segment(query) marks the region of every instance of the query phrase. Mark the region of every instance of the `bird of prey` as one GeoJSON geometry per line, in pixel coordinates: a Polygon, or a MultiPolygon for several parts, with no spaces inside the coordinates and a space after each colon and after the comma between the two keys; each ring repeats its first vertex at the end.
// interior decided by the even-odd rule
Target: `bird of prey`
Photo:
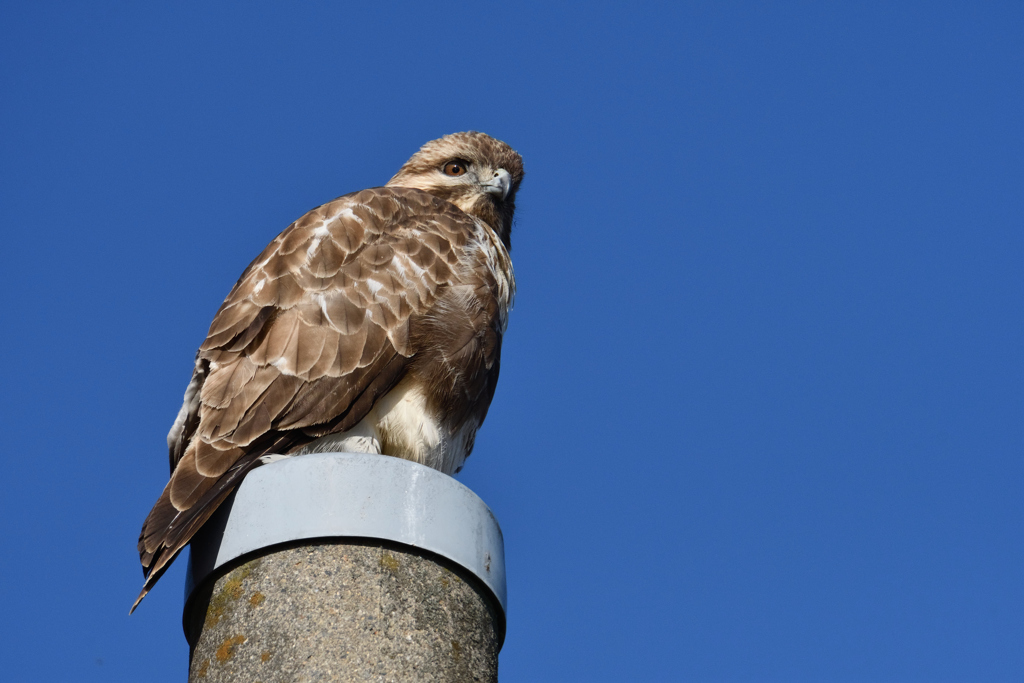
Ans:
{"type": "Polygon", "coordinates": [[[426,143],[385,185],[348,194],[312,210],[287,227],[244,271],[217,312],[197,356],[181,409],[168,434],[171,478],[142,526],[138,547],[146,581],[132,611],[201,526],[250,470],[278,458],[318,452],[371,452],[408,459],[450,474],[460,471],[487,412],[498,380],[500,349],[516,285],[509,254],[515,198],[523,176],[522,158],[510,146],[483,133],[466,131],[426,143]]]}

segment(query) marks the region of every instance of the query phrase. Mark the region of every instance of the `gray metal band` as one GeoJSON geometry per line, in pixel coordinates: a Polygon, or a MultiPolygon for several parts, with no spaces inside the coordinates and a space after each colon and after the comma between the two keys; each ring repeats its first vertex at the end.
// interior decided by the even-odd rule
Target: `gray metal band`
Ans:
{"type": "Polygon", "coordinates": [[[207,576],[223,565],[246,554],[275,545],[307,539],[338,537],[371,538],[392,541],[431,552],[454,562],[473,574],[492,592],[502,610],[506,611],[506,584],[503,539],[496,517],[478,496],[455,479],[423,465],[387,456],[347,453],[323,453],[292,457],[259,467],[248,474],[236,491],[200,530],[191,542],[185,594],[186,601],[207,576]]]}

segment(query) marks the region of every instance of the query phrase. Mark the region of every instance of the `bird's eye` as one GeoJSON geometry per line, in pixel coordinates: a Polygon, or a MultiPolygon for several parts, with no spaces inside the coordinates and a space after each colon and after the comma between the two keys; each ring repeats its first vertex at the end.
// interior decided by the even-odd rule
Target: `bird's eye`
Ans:
{"type": "Polygon", "coordinates": [[[443,168],[444,173],[449,176],[455,177],[464,175],[468,169],[469,163],[461,159],[456,159],[446,163],[443,168]]]}

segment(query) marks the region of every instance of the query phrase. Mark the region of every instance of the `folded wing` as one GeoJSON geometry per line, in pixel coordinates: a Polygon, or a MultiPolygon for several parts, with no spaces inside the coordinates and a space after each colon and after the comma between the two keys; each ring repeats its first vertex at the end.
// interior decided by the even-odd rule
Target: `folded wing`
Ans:
{"type": "Polygon", "coordinates": [[[371,189],[349,195],[314,209],[287,228],[246,269],[218,311],[198,355],[183,406],[168,437],[172,476],[143,526],[138,545],[146,580],[136,606],[187,542],[263,454],[294,452],[320,436],[347,431],[365,417],[376,401],[400,381],[417,351],[415,329],[456,281],[458,253],[474,230],[473,220],[444,200],[419,190],[393,187],[371,189]]]}

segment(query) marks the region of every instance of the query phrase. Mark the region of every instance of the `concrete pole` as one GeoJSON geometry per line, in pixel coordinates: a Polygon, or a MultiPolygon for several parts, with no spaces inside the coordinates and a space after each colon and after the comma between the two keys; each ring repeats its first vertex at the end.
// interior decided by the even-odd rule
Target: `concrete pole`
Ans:
{"type": "Polygon", "coordinates": [[[285,460],[253,470],[236,493],[194,539],[190,555],[184,624],[191,651],[189,682],[252,681],[496,681],[498,652],[504,637],[505,591],[503,547],[497,522],[479,498],[453,479],[417,464],[383,456],[321,453],[285,460]]]}

